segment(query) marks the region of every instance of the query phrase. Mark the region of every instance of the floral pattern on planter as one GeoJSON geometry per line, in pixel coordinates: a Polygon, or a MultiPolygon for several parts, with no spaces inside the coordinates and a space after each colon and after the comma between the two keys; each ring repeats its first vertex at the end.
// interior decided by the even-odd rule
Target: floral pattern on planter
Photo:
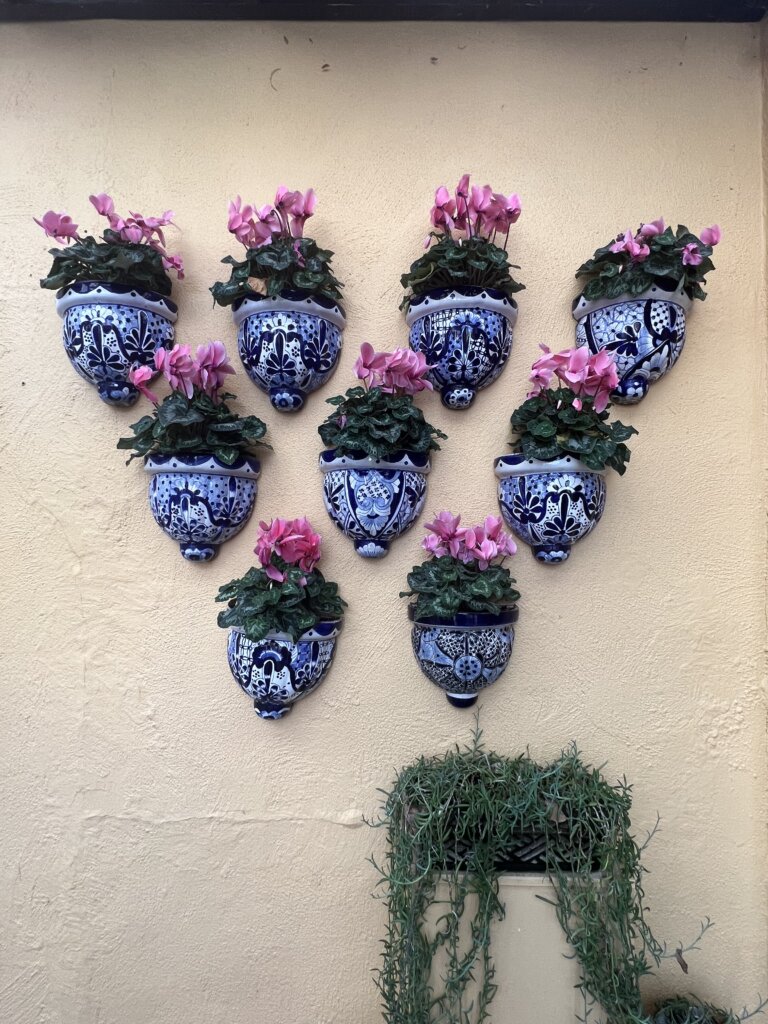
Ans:
{"type": "Polygon", "coordinates": [[[160,347],[171,348],[174,340],[174,324],[177,319],[177,307],[171,300],[155,292],[143,292],[124,286],[94,282],[82,282],[71,285],[56,304],[56,311],[62,318],[64,348],[76,372],[85,380],[97,387],[100,398],[111,405],[132,406],[140,393],[128,379],[129,371],[136,366],[154,366],[154,353],[160,347]]]}
{"type": "Polygon", "coordinates": [[[214,557],[220,545],[241,531],[252,514],[256,497],[260,466],[257,460],[241,456],[233,465],[227,466],[213,455],[153,455],[146,457],[145,468],[151,475],[149,490],[149,504],[154,518],[168,536],[179,543],[182,556],[189,561],[207,561],[214,557]]]}
{"type": "Polygon", "coordinates": [[[573,316],[577,320],[576,341],[578,346],[587,345],[593,354],[605,349],[613,353],[619,378],[619,386],[611,393],[611,400],[619,404],[634,404],[642,400],[651,384],[665,375],[682,354],[686,333],[686,319],[691,307],[691,300],[680,286],[675,292],[654,287],[636,297],[624,296],[611,300],[606,299],[591,301],[580,298],[574,307],[573,316]]]}
{"type": "Polygon", "coordinates": [[[331,376],[337,364],[341,350],[345,316],[340,306],[325,299],[293,296],[273,299],[244,298],[233,306],[233,318],[238,330],[238,347],[241,360],[251,380],[268,395],[275,410],[293,412],[302,408],[307,395],[323,385],[331,376]]]}
{"type": "Polygon", "coordinates": [[[490,289],[477,289],[462,291],[442,289],[412,299],[405,319],[410,330],[409,343],[414,351],[422,353],[432,368],[428,376],[440,393],[443,404],[450,409],[463,409],[471,406],[477,392],[493,383],[501,373],[510,355],[517,312],[516,303],[501,292],[490,289]]]}
{"type": "Polygon", "coordinates": [[[330,668],[342,622],[332,622],[322,622],[301,635],[296,642],[286,633],[271,633],[259,642],[250,641],[239,629],[231,629],[228,639],[228,661],[233,676],[241,687],[253,699],[255,712],[262,719],[280,719],[289,712],[296,701],[306,696],[318,687],[330,668]]]}
{"type": "Polygon", "coordinates": [[[604,473],[591,470],[578,460],[568,457],[550,462],[536,462],[515,454],[495,459],[495,472],[498,479],[498,498],[504,520],[517,537],[531,546],[537,560],[548,565],[563,562],[569,557],[572,545],[592,531],[604,512],[606,492],[604,473]]]}
{"type": "Polygon", "coordinates": [[[380,558],[387,554],[391,541],[411,527],[421,513],[425,500],[430,462],[427,455],[411,452],[399,452],[384,460],[374,460],[361,453],[357,456],[337,456],[334,448],[320,453],[320,468],[324,474],[323,495],[326,509],[331,519],[342,532],[353,540],[357,553],[366,558],[380,558]]]}
{"type": "Polygon", "coordinates": [[[511,608],[498,614],[481,614],[459,613],[451,620],[432,618],[415,620],[413,608],[409,607],[409,616],[413,621],[411,638],[414,654],[423,673],[436,685],[445,692],[449,703],[457,707],[470,707],[476,702],[478,692],[496,681],[504,671],[510,659],[514,637],[513,624],[518,618],[517,608],[511,608]]]}

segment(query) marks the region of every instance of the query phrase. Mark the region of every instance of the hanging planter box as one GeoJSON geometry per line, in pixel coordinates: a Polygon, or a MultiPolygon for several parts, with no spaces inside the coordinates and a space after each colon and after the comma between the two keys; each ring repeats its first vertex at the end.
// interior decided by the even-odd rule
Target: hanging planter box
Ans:
{"type": "Polygon", "coordinates": [[[154,353],[159,348],[171,348],[174,340],[174,325],[177,319],[177,307],[170,299],[158,293],[119,285],[94,281],[73,283],[56,302],[56,309],[63,322],[63,342],[68,358],[79,375],[97,388],[99,397],[110,405],[133,406],[140,392],[127,378],[132,368],[149,365],[154,371],[154,353]]]}
{"type": "Polygon", "coordinates": [[[498,483],[498,498],[504,520],[518,538],[530,545],[537,560],[547,564],[563,563],[569,556],[572,545],[592,531],[600,520],[605,506],[606,489],[604,472],[591,470],[575,458],[568,457],[548,462],[531,461],[518,453],[497,458],[494,465],[498,483]]]}
{"type": "Polygon", "coordinates": [[[489,288],[467,288],[463,289],[441,289],[410,298],[406,319],[409,330],[409,344],[414,351],[423,354],[430,367],[429,378],[440,393],[443,404],[452,409],[465,409],[471,405],[478,391],[492,384],[501,373],[510,355],[517,314],[517,303],[502,292],[489,288]]]}
{"type": "Polygon", "coordinates": [[[319,296],[307,297],[297,293],[289,293],[279,298],[264,298],[248,297],[238,300],[233,306],[233,319],[238,331],[238,347],[240,358],[251,380],[268,395],[274,408],[283,412],[295,412],[303,407],[307,395],[324,385],[335,370],[341,350],[345,316],[341,305],[319,296]]]}
{"type": "Polygon", "coordinates": [[[427,454],[403,451],[381,460],[370,459],[362,452],[351,455],[337,455],[335,448],[321,452],[319,466],[324,475],[323,492],[325,508],[335,525],[353,541],[358,554],[366,558],[380,558],[387,554],[391,541],[411,527],[421,513],[425,502],[430,461],[427,454]]]}
{"type": "Polygon", "coordinates": [[[281,719],[292,709],[293,704],[315,690],[324,679],[332,663],[337,640],[342,624],[341,620],[321,622],[294,640],[287,633],[271,632],[261,641],[253,642],[239,629],[230,629],[227,649],[229,666],[233,676],[242,689],[252,698],[256,714],[263,719],[281,719]]]}
{"type": "Polygon", "coordinates": [[[619,378],[619,385],[611,394],[611,400],[619,404],[635,404],[644,398],[650,385],[665,375],[676,363],[682,352],[685,340],[687,319],[692,303],[682,283],[668,291],[656,285],[636,296],[622,295],[615,299],[586,300],[582,295],[574,306],[573,315],[577,322],[576,341],[578,346],[587,346],[593,354],[606,350],[613,354],[619,378]]]}
{"type": "Polygon", "coordinates": [[[260,464],[256,459],[241,456],[231,465],[226,465],[212,454],[186,454],[182,455],[148,455],[144,469],[150,474],[149,501],[152,514],[165,533],[179,544],[182,556],[189,561],[207,561],[214,557],[220,545],[241,531],[251,516],[256,498],[260,464]]]}
{"type": "Polygon", "coordinates": [[[413,606],[409,606],[408,613],[413,624],[411,637],[414,654],[424,675],[446,693],[449,703],[456,707],[465,708],[476,704],[478,692],[496,681],[504,671],[510,659],[514,637],[513,623],[517,621],[519,610],[515,607],[505,609],[497,614],[481,613],[460,613],[449,619],[429,616],[416,618],[413,606]]]}

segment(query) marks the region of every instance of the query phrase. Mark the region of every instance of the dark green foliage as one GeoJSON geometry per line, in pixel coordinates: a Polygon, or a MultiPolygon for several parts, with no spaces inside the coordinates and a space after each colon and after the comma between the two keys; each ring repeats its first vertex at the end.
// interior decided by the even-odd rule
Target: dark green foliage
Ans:
{"type": "Polygon", "coordinates": [[[151,415],[146,415],[130,426],[135,436],[121,438],[116,445],[120,449],[134,449],[128,463],[134,458],[155,454],[205,453],[213,455],[229,466],[240,456],[256,454],[258,447],[271,447],[262,440],[266,432],[266,425],[256,416],[240,417],[229,408],[225,401],[236,396],[222,393],[220,402],[216,403],[204,392],[196,390],[191,400],[182,392],[174,391],[159,404],[151,415]]]}
{"type": "Polygon", "coordinates": [[[153,291],[165,296],[171,295],[171,281],[163,266],[161,253],[147,245],[123,241],[118,234],[108,229],[103,232],[104,242],[98,242],[92,235],[77,241],[66,248],[48,250],[54,258],[49,275],[39,281],[42,288],[57,289],[60,297],[74,282],[89,281],[114,283],[144,291],[153,291]]]}
{"type": "Polygon", "coordinates": [[[469,288],[494,289],[510,296],[526,287],[513,279],[509,269],[520,269],[509,263],[506,251],[483,237],[475,236],[457,241],[448,235],[433,233],[436,242],[410,266],[410,270],[401,277],[402,287],[410,290],[401,303],[401,308],[407,308],[410,299],[434,290],[446,288],[469,288]]]}
{"type": "Polygon", "coordinates": [[[689,298],[706,299],[706,294],[701,286],[707,274],[715,269],[711,259],[712,247],[705,244],[685,226],[679,225],[675,232],[669,225],[663,233],[643,240],[650,247],[650,254],[645,260],[633,262],[628,252],[612,253],[611,248],[612,242],[596,251],[593,257],[585,262],[576,273],[576,278],[589,278],[582,293],[587,300],[614,298],[624,294],[637,296],[654,285],[673,291],[682,281],[689,298]],[[690,243],[696,244],[703,259],[699,266],[683,265],[682,250],[690,243]]]}
{"type": "Polygon", "coordinates": [[[768,1000],[759,1000],[758,1004],[754,1010],[750,1011],[745,1008],[741,1013],[737,1014],[732,1010],[727,1010],[687,997],[677,996],[662,1003],[657,1009],[652,1019],[653,1024],[737,1024],[763,1012],[764,1008],[768,1005],[768,1000]]]}
{"type": "Polygon", "coordinates": [[[417,597],[414,607],[414,617],[434,616],[449,618],[461,612],[480,612],[497,613],[519,600],[520,595],[514,588],[515,581],[507,568],[502,565],[489,565],[487,569],[481,571],[476,562],[466,564],[451,555],[443,555],[413,567],[407,578],[409,590],[401,593],[399,597],[417,597]]]}
{"type": "Polygon", "coordinates": [[[498,866],[525,840],[542,839],[547,873],[556,889],[555,912],[580,964],[585,1005],[599,1002],[611,1024],[650,1024],[641,1007],[639,980],[668,954],[647,925],[640,846],[630,830],[631,787],[624,781],[609,785],[599,769],[583,763],[574,745],[549,765],[538,765],[527,754],[510,759],[486,750],[477,726],[471,747],[453,749],[441,757],[422,757],[400,772],[385,799],[382,816],[375,824],[387,828],[387,858],[380,870],[388,914],[382,966],[377,977],[386,1024],[478,1024],[489,1019],[488,1008],[496,989],[490,946],[492,923],[505,915],[499,896],[498,866]],[[427,914],[437,897],[442,902],[436,929],[426,927],[427,914]],[[470,921],[462,921],[468,896],[477,896],[477,908],[470,921]],[[431,972],[434,957],[441,957],[442,973],[431,972]],[[476,999],[470,1006],[471,986],[476,985],[476,999]]]}
{"type": "Polygon", "coordinates": [[[269,578],[264,568],[251,567],[245,576],[221,587],[215,601],[228,603],[228,608],[218,613],[218,625],[223,628],[239,627],[250,641],[259,642],[272,630],[290,634],[294,641],[304,632],[322,621],[332,621],[342,618],[346,602],[339,596],[337,584],[326,581],[318,568],[306,573],[296,565],[289,565],[277,556],[273,556],[273,562],[286,576],[282,584],[269,578]]]}
{"type": "Polygon", "coordinates": [[[376,387],[369,390],[359,386],[348,390],[344,396],[336,396],[327,400],[336,409],[317,429],[326,447],[336,449],[339,455],[363,451],[372,459],[381,459],[401,450],[419,453],[440,449],[434,438],[446,439],[446,435],[426,421],[422,412],[414,403],[412,396],[389,394],[376,387]]]}
{"type": "Polygon", "coordinates": [[[238,261],[232,256],[225,257],[222,262],[233,267],[228,282],[217,282],[210,290],[217,304],[227,306],[244,297],[263,297],[248,284],[249,278],[265,281],[268,297],[281,297],[287,292],[296,291],[319,296],[337,302],[341,300],[341,284],[331,272],[330,265],[333,253],[319,248],[312,238],[293,239],[279,238],[272,242],[259,248],[248,249],[244,261],[238,261]]]}
{"type": "Polygon", "coordinates": [[[619,421],[608,423],[609,411],[595,412],[590,398],[582,398],[582,410],[573,408],[574,393],[567,387],[543,390],[539,395],[528,399],[512,413],[513,449],[530,459],[548,461],[570,456],[576,457],[592,470],[601,470],[609,466],[623,475],[631,453],[624,441],[637,432],[634,427],[625,425],[619,421]]]}

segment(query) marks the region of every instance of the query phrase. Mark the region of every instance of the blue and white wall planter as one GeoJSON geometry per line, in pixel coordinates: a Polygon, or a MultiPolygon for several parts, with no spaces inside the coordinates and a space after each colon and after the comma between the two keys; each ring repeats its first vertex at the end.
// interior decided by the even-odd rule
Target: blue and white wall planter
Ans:
{"type": "Polygon", "coordinates": [[[415,618],[413,606],[409,606],[408,613],[413,624],[411,635],[413,652],[424,675],[444,692],[450,704],[460,708],[470,707],[476,703],[478,693],[495,682],[502,675],[510,659],[514,638],[513,624],[518,620],[517,606],[502,610],[497,614],[480,614],[460,613],[449,619],[434,617],[415,618]]]}
{"type": "Polygon", "coordinates": [[[686,323],[692,302],[681,285],[668,291],[657,285],[637,296],[624,295],[614,299],[586,300],[581,296],[574,305],[573,316],[577,320],[576,341],[578,346],[587,345],[593,354],[604,349],[613,353],[619,378],[619,386],[612,392],[611,400],[619,404],[635,404],[644,398],[650,385],[665,375],[674,365],[682,353],[686,334],[686,323]]]}
{"type": "Polygon", "coordinates": [[[433,366],[428,376],[440,394],[443,404],[450,409],[465,409],[471,405],[478,391],[490,385],[499,377],[510,355],[517,314],[517,304],[502,292],[491,289],[470,288],[436,290],[411,299],[406,316],[410,348],[425,355],[427,363],[433,366]]]}
{"type": "Polygon", "coordinates": [[[268,395],[274,408],[283,412],[296,412],[302,408],[308,395],[326,383],[335,370],[341,350],[345,316],[342,306],[319,296],[308,297],[298,293],[291,293],[283,297],[267,298],[246,297],[233,305],[233,318],[238,331],[238,350],[243,365],[251,380],[268,395]]]}
{"type": "Polygon", "coordinates": [[[226,465],[213,455],[185,453],[181,455],[149,455],[145,461],[145,470],[150,474],[149,501],[152,514],[165,533],[179,544],[182,556],[189,561],[208,561],[214,557],[220,545],[241,531],[248,521],[254,508],[261,464],[255,459],[241,455],[233,465],[226,465]]]}
{"type": "Polygon", "coordinates": [[[575,458],[568,457],[548,462],[529,460],[518,453],[497,458],[494,463],[495,473],[498,479],[498,499],[504,520],[517,537],[531,546],[535,559],[546,564],[557,564],[568,559],[573,544],[591,532],[600,520],[605,507],[606,489],[604,472],[593,471],[575,458]]]}
{"type": "Polygon", "coordinates": [[[337,455],[335,448],[321,452],[319,466],[324,475],[323,486],[324,504],[331,519],[344,534],[353,540],[356,552],[364,558],[379,558],[386,555],[392,541],[411,527],[423,510],[427,488],[427,477],[431,468],[428,454],[400,451],[383,460],[372,460],[362,452],[352,455],[337,455]]]}
{"type": "Polygon", "coordinates": [[[227,649],[230,669],[234,678],[247,695],[252,698],[256,714],[263,719],[280,719],[290,711],[295,702],[305,697],[318,687],[328,673],[335,653],[336,641],[342,626],[342,620],[318,622],[315,627],[305,632],[295,641],[287,633],[271,632],[263,640],[256,642],[249,640],[239,628],[230,630],[227,649]]]}
{"type": "Polygon", "coordinates": [[[169,298],[154,292],[95,281],[75,283],[56,301],[56,309],[63,321],[63,344],[71,363],[79,375],[97,388],[99,396],[107,403],[119,406],[131,406],[137,399],[140,393],[128,380],[129,371],[136,366],[154,366],[154,353],[158,347],[173,347],[177,307],[169,298]]]}

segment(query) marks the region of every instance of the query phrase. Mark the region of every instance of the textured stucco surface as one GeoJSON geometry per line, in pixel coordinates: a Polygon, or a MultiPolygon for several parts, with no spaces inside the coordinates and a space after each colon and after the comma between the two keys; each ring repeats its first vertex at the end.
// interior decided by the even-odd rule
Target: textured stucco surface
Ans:
{"type": "Polygon", "coordinates": [[[449,706],[414,665],[400,588],[418,553],[419,529],[402,539],[380,564],[361,561],[325,518],[315,463],[324,398],[346,386],[356,346],[366,338],[385,348],[405,341],[397,278],[419,249],[432,188],[466,170],[524,197],[512,251],[526,284],[513,354],[504,376],[469,412],[449,414],[432,397],[428,415],[450,434],[431,477],[428,510],[450,507],[472,519],[497,509],[491,459],[505,450],[508,420],[540,341],[560,348],[572,343],[571,276],[578,262],[616,229],[662,214],[699,228],[717,219],[725,231],[707,303],[695,308],[687,349],[672,376],[627,416],[641,430],[627,477],[612,479],[604,522],[561,568],[539,567],[524,550],[514,566],[523,597],[514,661],[483,701],[486,737],[498,750],[548,757],[575,738],[588,757],[635,782],[638,830],[664,819],[648,858],[647,893],[657,931],[674,943],[708,913],[717,923],[685,979],[668,964],[661,981],[728,1004],[766,990],[764,642],[764,303],[760,47],[750,26],[184,24],[82,23],[4,27],[0,33],[0,222],[4,612],[0,873],[0,1018],[8,1024],[337,1024],[377,1020],[377,997],[369,975],[378,958],[383,908],[368,897],[376,878],[365,857],[381,853],[384,835],[361,826],[397,766],[467,736],[471,720],[449,706]],[[322,688],[281,723],[260,723],[230,677],[212,598],[218,586],[251,565],[252,529],[229,543],[211,565],[187,565],[148,514],[145,474],[113,449],[133,414],[110,410],[72,373],[61,348],[52,295],[36,288],[48,256],[31,216],[53,206],[88,224],[87,193],[106,189],[123,209],[175,209],[190,274],[178,295],[181,341],[223,338],[234,354],[234,330],[206,293],[229,246],[225,202],[238,192],[261,201],[282,181],[320,193],[315,235],[337,252],[336,270],[345,282],[350,325],[338,374],[297,418],[280,418],[243,376],[240,405],[267,418],[276,451],[265,463],[257,516],[308,514],[326,533],[326,573],[341,582],[350,607],[335,666],[322,688]]]}

